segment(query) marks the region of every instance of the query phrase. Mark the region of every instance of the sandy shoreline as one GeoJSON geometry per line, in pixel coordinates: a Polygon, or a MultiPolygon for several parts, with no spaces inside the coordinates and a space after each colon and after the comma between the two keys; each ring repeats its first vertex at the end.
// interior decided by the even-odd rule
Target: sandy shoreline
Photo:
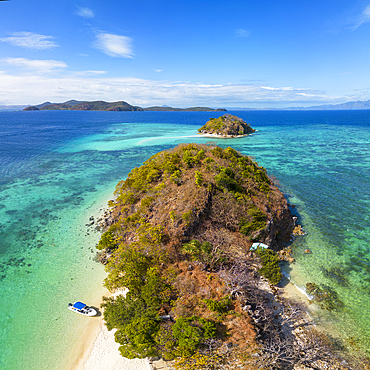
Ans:
{"type": "MultiPolygon", "coordinates": [[[[105,287],[101,286],[95,288],[95,293],[90,297],[89,304],[99,310],[102,315],[93,317],[84,317],[85,322],[82,324],[80,340],[75,344],[70,354],[67,368],[73,370],[151,370],[148,360],[130,360],[121,356],[119,350],[119,344],[115,342],[114,330],[108,331],[104,323],[101,306],[103,296],[115,296],[121,294],[126,294],[125,290],[118,291],[113,294],[109,292],[105,287]]],[[[111,199],[112,190],[108,189],[101,197],[92,208],[88,209],[86,213],[83,217],[84,222],[92,216],[95,221],[94,227],[98,224],[97,222],[103,215],[107,209],[106,203],[111,199]]]]}
{"type": "Polygon", "coordinates": [[[84,350],[78,363],[75,368],[75,370],[151,370],[151,366],[147,360],[136,359],[132,360],[127,359],[121,356],[118,349],[119,348],[119,344],[115,342],[114,334],[115,330],[109,331],[104,324],[102,319],[99,319],[100,325],[97,332],[94,332],[90,339],[92,339],[89,347],[84,350]]]}
{"type": "Polygon", "coordinates": [[[253,134],[234,135],[236,136],[228,135],[223,135],[211,134],[199,133],[195,136],[197,137],[202,136],[200,137],[205,137],[222,138],[226,138],[224,139],[231,138],[239,138],[246,137],[251,135],[253,134]]]}
{"type": "MultiPolygon", "coordinates": [[[[104,323],[103,316],[95,318],[91,318],[82,342],[78,349],[79,352],[78,361],[73,367],[74,370],[151,370],[152,368],[147,359],[135,359],[131,360],[121,356],[119,350],[119,344],[115,342],[115,338],[114,336],[115,330],[108,331],[104,323]]],[[[125,291],[118,291],[112,295],[125,294],[125,291]]]]}
{"type": "MultiPolygon", "coordinates": [[[[115,342],[114,334],[115,330],[109,331],[104,324],[102,316],[95,318],[91,318],[89,323],[83,340],[76,349],[79,353],[78,362],[73,366],[72,370],[151,370],[152,367],[147,359],[138,359],[130,360],[121,356],[118,349],[120,345],[115,342]]],[[[307,306],[309,302],[306,296],[292,283],[287,278],[283,278],[284,282],[283,295],[287,298],[293,299],[299,301],[307,306]]],[[[118,292],[113,295],[123,294],[118,292]]]]}

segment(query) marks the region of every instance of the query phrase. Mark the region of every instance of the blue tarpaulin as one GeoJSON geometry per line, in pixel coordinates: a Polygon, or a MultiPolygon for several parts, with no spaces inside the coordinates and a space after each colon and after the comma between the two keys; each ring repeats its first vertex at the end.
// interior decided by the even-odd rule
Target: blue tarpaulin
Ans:
{"type": "Polygon", "coordinates": [[[82,309],[87,306],[85,305],[87,304],[85,304],[81,302],[75,302],[73,306],[74,308],[82,310],[80,309],[82,309]]]}

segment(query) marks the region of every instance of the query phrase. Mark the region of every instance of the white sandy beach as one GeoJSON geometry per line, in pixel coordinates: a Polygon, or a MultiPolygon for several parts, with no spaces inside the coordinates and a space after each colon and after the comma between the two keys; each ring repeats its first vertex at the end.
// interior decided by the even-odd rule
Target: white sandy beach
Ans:
{"type": "MultiPolygon", "coordinates": [[[[154,369],[147,359],[138,359],[130,360],[121,356],[119,350],[119,344],[115,342],[114,334],[115,330],[109,331],[104,324],[102,317],[96,319],[98,321],[92,321],[84,340],[85,345],[81,347],[81,351],[78,363],[74,368],[76,370],[149,370],[154,369]]],[[[286,281],[284,288],[284,297],[297,300],[307,305],[308,301],[307,297],[299,291],[295,285],[286,281]]],[[[158,363],[160,369],[167,369],[165,363],[158,363]]],[[[114,293],[114,295],[125,293],[124,291],[114,293]]]]}
{"type": "Polygon", "coordinates": [[[114,330],[109,331],[101,320],[101,325],[91,345],[82,356],[77,366],[76,370],[149,370],[152,368],[148,361],[139,359],[130,360],[121,356],[118,349],[119,348],[119,344],[115,342],[114,335],[114,330]]]}
{"type": "Polygon", "coordinates": [[[193,137],[200,137],[198,136],[204,137],[222,138],[228,139],[229,138],[239,138],[253,135],[251,134],[235,135],[236,136],[227,135],[209,134],[210,133],[204,134],[206,133],[198,133],[197,135],[193,135],[193,137]]]}
{"type": "MultiPolygon", "coordinates": [[[[94,319],[99,320],[98,324],[92,317],[88,332],[84,339],[85,345],[80,349],[81,353],[75,370],[151,370],[152,367],[147,359],[135,359],[131,360],[121,356],[119,350],[119,344],[115,342],[115,338],[114,336],[115,330],[109,331],[104,324],[102,317],[94,319]]],[[[113,294],[114,296],[127,293],[123,289],[122,291],[118,291],[113,294]]]]}

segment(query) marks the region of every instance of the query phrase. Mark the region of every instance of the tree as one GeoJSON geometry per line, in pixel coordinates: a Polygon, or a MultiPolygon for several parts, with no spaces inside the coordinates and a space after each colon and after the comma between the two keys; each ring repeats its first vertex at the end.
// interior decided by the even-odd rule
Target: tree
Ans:
{"type": "Polygon", "coordinates": [[[260,274],[267,278],[270,282],[270,283],[274,285],[279,283],[282,278],[282,274],[281,269],[279,265],[280,260],[275,252],[271,250],[258,247],[256,252],[261,258],[263,265],[263,267],[259,270],[260,274]]]}
{"type": "Polygon", "coordinates": [[[115,333],[115,338],[117,342],[121,344],[119,349],[122,355],[123,356],[130,359],[137,358],[142,358],[159,355],[156,346],[155,337],[159,329],[159,318],[149,314],[144,314],[141,316],[136,318],[123,328],[119,330],[115,333]]]}
{"type": "Polygon", "coordinates": [[[173,335],[177,340],[177,350],[180,356],[187,356],[193,354],[202,341],[202,330],[197,326],[193,324],[194,317],[189,318],[180,317],[176,321],[172,329],[173,335]]]}
{"type": "Polygon", "coordinates": [[[100,250],[105,249],[115,249],[117,246],[113,233],[109,230],[102,234],[101,238],[96,248],[100,250]]]}
{"type": "Polygon", "coordinates": [[[124,328],[128,324],[136,317],[143,315],[147,311],[147,307],[144,300],[140,299],[129,299],[122,295],[118,295],[116,298],[112,297],[108,298],[104,297],[102,306],[104,309],[104,320],[109,331],[115,328],[120,329],[124,328]]]}

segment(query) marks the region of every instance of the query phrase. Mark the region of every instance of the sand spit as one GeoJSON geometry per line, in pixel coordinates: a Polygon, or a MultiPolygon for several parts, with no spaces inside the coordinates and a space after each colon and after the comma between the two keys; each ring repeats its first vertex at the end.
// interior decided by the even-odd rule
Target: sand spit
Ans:
{"type": "Polygon", "coordinates": [[[152,368],[147,360],[138,359],[130,360],[121,356],[119,350],[119,344],[115,342],[114,334],[115,330],[109,331],[102,322],[100,329],[87,354],[87,359],[82,358],[76,370],[151,370],[152,368]]]}
{"type": "MultiPolygon", "coordinates": [[[[114,334],[116,330],[108,331],[102,318],[99,318],[100,322],[100,325],[97,330],[93,330],[88,338],[85,339],[91,344],[80,354],[80,359],[75,370],[151,370],[152,368],[147,359],[134,359],[132,360],[122,357],[119,351],[119,344],[115,342],[115,338],[114,334]]],[[[128,290],[122,290],[114,292],[113,297],[121,294],[125,295],[128,290]]],[[[95,326],[93,320],[91,323],[91,327],[95,326]]]]}
{"type": "Polygon", "coordinates": [[[211,134],[207,133],[200,133],[195,136],[197,136],[218,138],[240,138],[250,136],[253,134],[234,135],[211,134]]]}

